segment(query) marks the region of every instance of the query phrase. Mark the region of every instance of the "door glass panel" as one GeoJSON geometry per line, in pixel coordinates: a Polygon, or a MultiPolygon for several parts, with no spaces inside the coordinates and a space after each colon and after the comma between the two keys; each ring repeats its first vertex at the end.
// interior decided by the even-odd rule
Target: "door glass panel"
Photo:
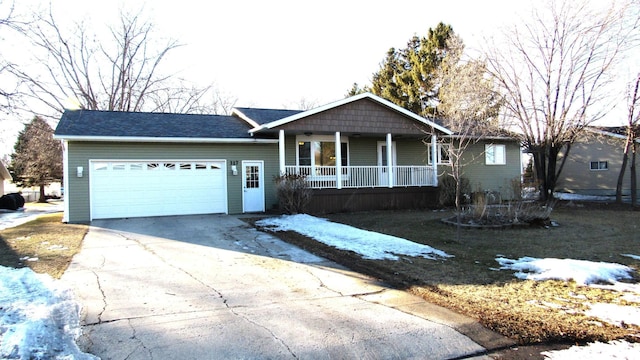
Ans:
{"type": "Polygon", "coordinates": [[[299,165],[302,166],[310,166],[311,164],[311,143],[309,142],[299,142],[298,145],[299,165]]]}
{"type": "Polygon", "coordinates": [[[259,178],[259,167],[257,166],[246,166],[246,184],[246,188],[258,188],[260,187],[259,178]]]}
{"type": "Polygon", "coordinates": [[[381,161],[381,166],[387,166],[387,150],[386,145],[381,145],[380,151],[381,161]]]}

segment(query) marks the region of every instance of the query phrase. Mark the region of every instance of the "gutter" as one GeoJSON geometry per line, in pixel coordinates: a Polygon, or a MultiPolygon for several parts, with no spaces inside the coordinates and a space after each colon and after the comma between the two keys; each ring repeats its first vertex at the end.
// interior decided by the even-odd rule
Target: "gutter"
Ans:
{"type": "Polygon", "coordinates": [[[179,137],[146,137],[94,136],[60,135],[54,135],[54,139],[64,140],[71,142],[132,142],[155,143],[209,143],[232,144],[248,144],[252,143],[273,144],[277,144],[279,139],[235,138],[201,138],[179,137]]]}

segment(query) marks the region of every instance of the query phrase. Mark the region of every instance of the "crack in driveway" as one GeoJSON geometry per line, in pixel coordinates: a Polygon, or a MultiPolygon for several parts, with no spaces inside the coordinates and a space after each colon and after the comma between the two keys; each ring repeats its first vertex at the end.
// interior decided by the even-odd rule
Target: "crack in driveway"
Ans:
{"type": "Polygon", "coordinates": [[[141,339],[137,337],[137,333],[136,329],[131,322],[131,319],[127,319],[127,322],[132,331],[132,335],[131,335],[130,339],[135,340],[137,341],[139,345],[132,350],[125,358],[125,360],[128,360],[141,346],[148,354],[150,359],[153,359],[153,354],[151,349],[147,347],[141,339]]]}
{"type": "Polygon", "coordinates": [[[96,282],[98,286],[98,288],[102,296],[103,307],[97,315],[97,322],[98,324],[102,323],[102,316],[106,310],[108,305],[107,298],[107,297],[101,283],[99,275],[95,271],[91,271],[94,275],[96,279],[96,282]]]}

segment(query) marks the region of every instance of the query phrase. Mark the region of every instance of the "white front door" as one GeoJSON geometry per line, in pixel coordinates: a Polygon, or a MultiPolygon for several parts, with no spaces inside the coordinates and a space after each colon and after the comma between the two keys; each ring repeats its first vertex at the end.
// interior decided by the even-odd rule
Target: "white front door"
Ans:
{"type": "MultiPolygon", "coordinates": [[[[388,174],[387,159],[387,143],[379,140],[377,149],[378,158],[378,163],[380,184],[384,186],[389,184],[388,174]]],[[[392,141],[392,152],[391,154],[392,162],[391,166],[396,166],[396,143],[392,141]]]]}
{"type": "Polygon", "coordinates": [[[243,212],[265,212],[264,185],[263,161],[242,161],[243,205],[243,212]]]}

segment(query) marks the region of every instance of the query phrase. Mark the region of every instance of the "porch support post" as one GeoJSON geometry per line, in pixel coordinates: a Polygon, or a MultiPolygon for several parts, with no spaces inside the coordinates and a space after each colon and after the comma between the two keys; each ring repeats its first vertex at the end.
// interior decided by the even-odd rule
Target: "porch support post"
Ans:
{"type": "Polygon", "coordinates": [[[386,154],[388,181],[388,185],[389,189],[394,187],[393,181],[394,177],[393,170],[392,155],[393,151],[392,146],[392,135],[391,133],[387,133],[386,138],[386,154]]]}
{"type": "Polygon", "coordinates": [[[438,185],[438,177],[437,164],[438,158],[437,137],[435,131],[434,131],[431,137],[431,152],[432,156],[433,178],[433,186],[437,187],[438,185]]]}
{"type": "Polygon", "coordinates": [[[284,175],[286,173],[285,160],[285,137],[284,130],[280,129],[282,130],[279,130],[279,143],[278,141],[279,147],[279,171],[280,175],[284,175]]]}
{"type": "Polygon", "coordinates": [[[335,134],[335,157],[336,185],[336,189],[342,189],[342,172],[341,167],[342,159],[341,161],[342,156],[341,151],[341,139],[340,132],[336,131],[335,134]]]}

